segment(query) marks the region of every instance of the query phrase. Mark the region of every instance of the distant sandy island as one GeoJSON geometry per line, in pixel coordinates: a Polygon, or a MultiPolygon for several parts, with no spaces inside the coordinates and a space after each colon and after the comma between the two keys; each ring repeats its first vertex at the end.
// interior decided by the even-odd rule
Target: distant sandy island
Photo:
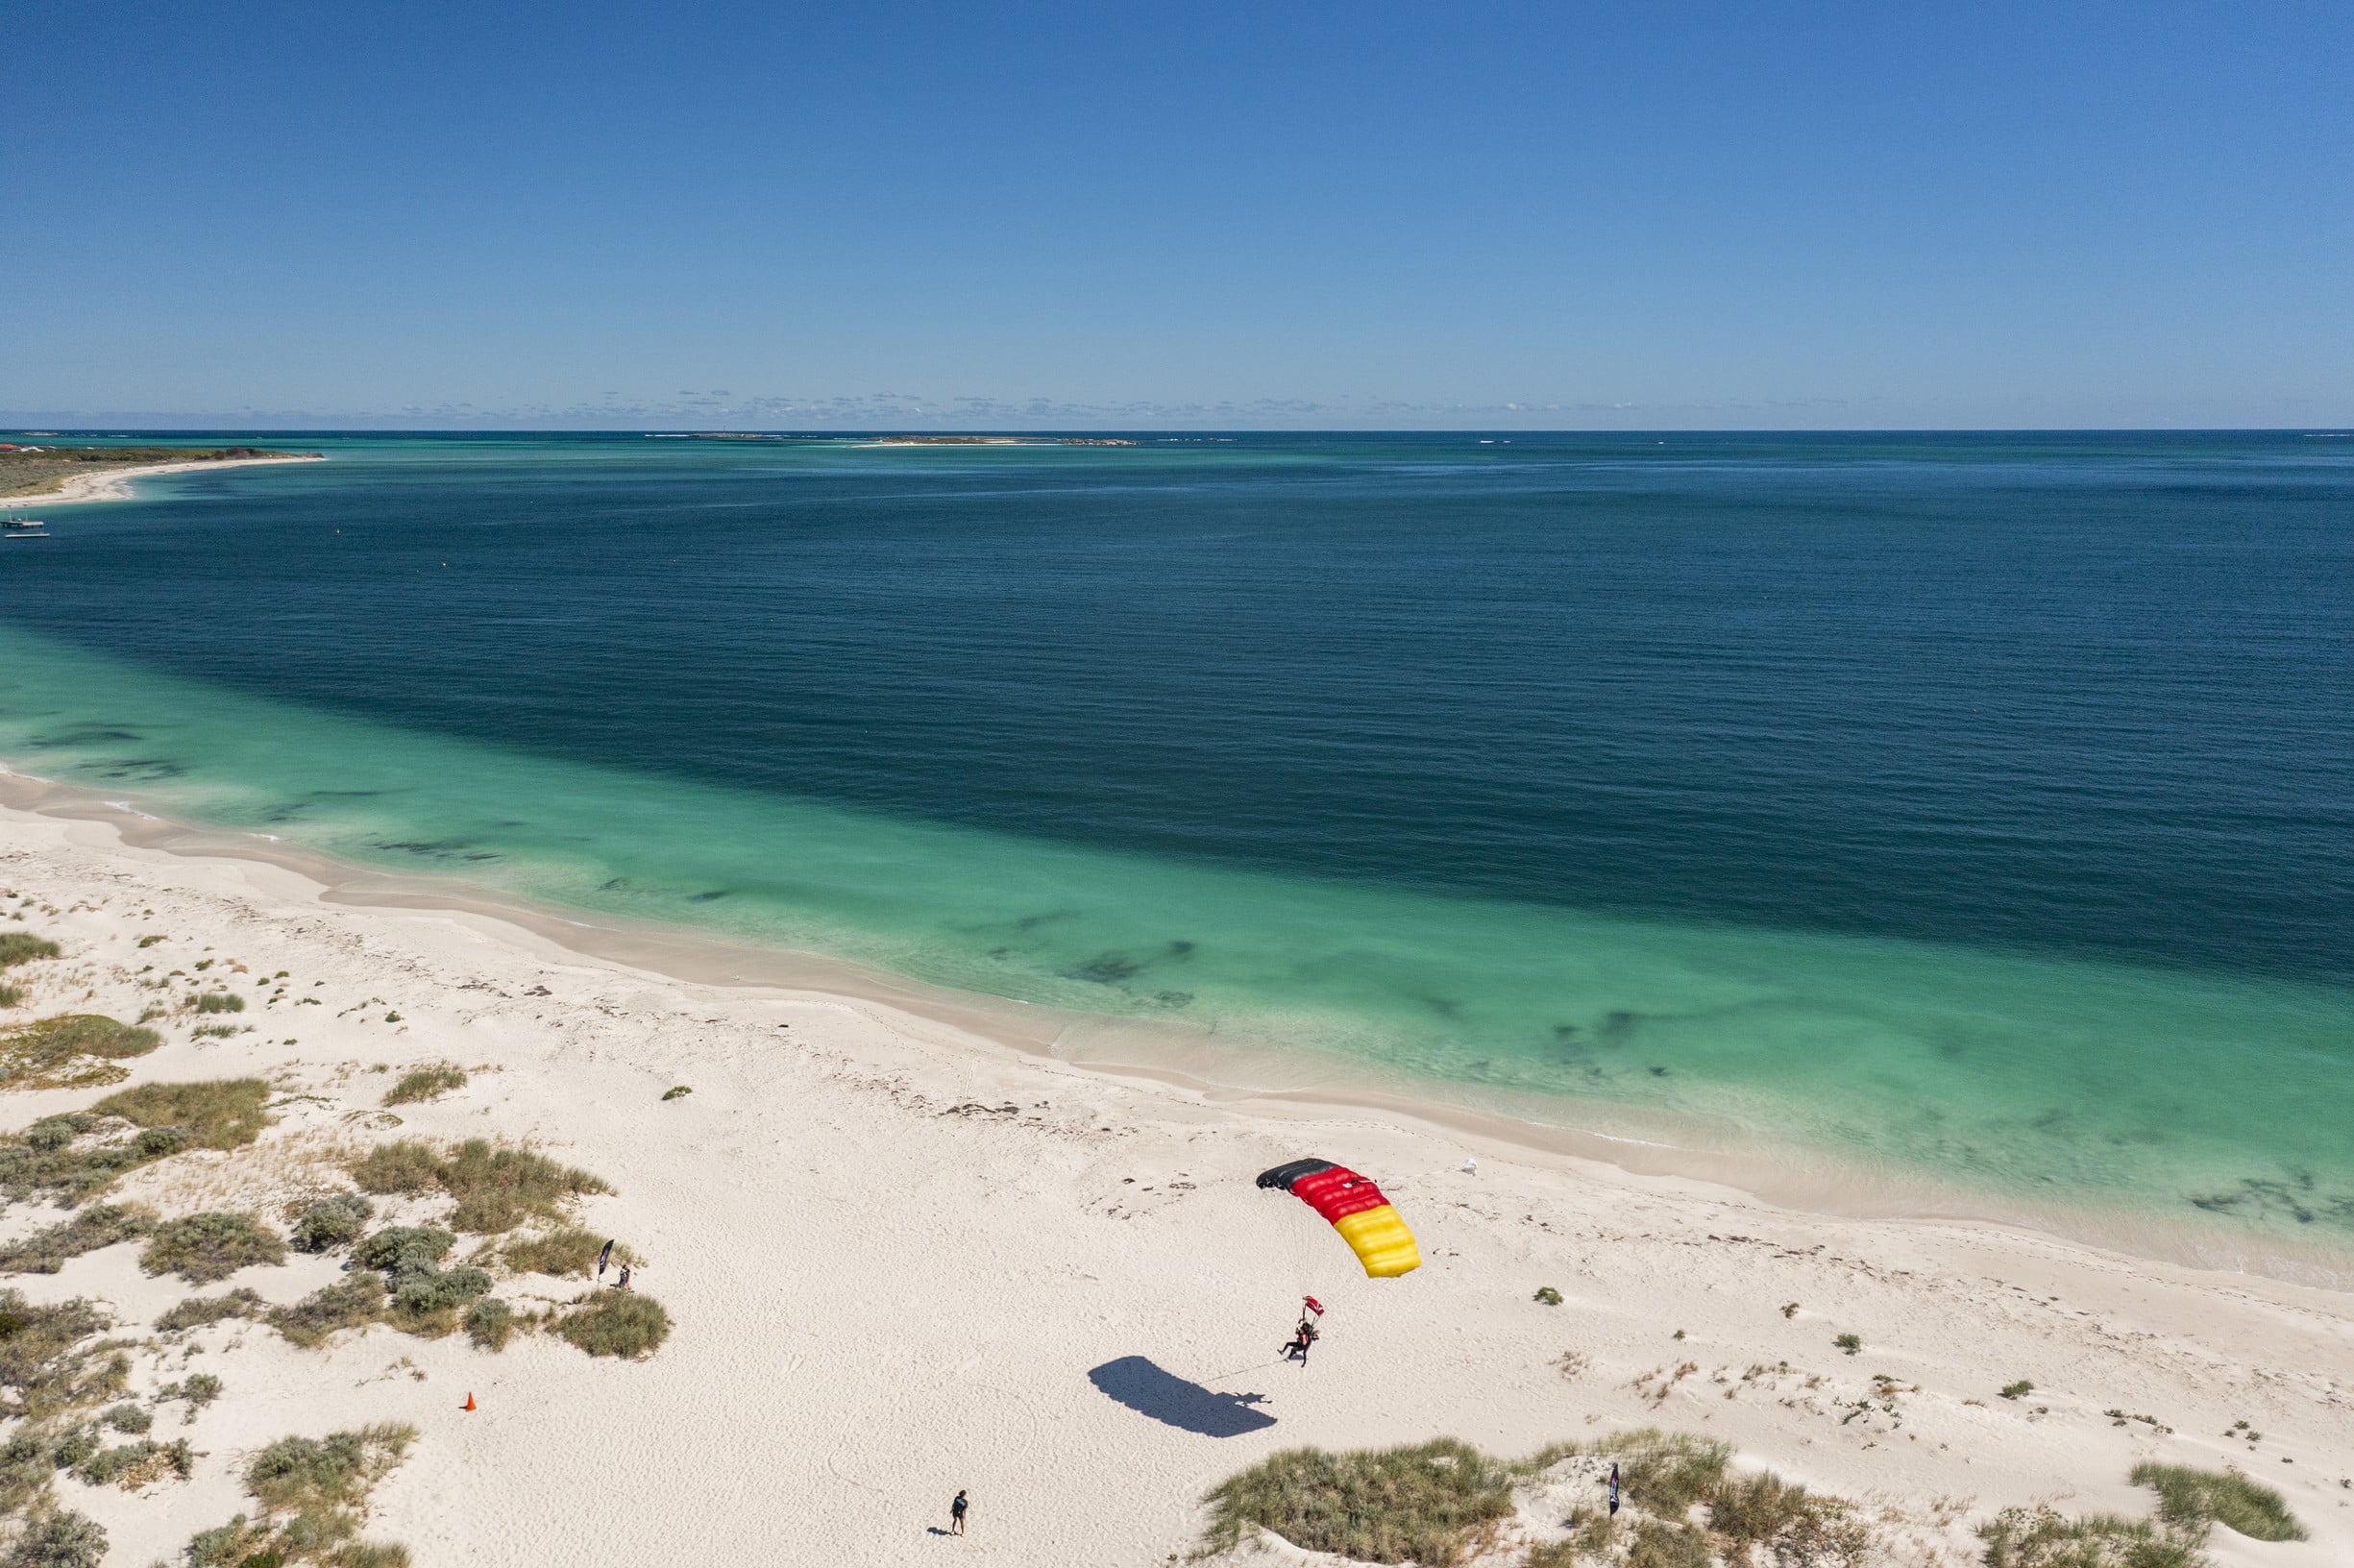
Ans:
{"type": "MultiPolygon", "coordinates": [[[[195,1290],[142,1272],[135,1239],[4,1280],[35,1307],[85,1297],[120,1326],[135,1404],[203,1371],[221,1380],[209,1405],[161,1404],[155,1438],[187,1437],[188,1473],[93,1484],[58,1470],[57,1501],[105,1527],[115,1562],[178,1561],[193,1533],[254,1510],[247,1467],[275,1439],[407,1422],[417,1435],[368,1501],[367,1537],[405,1543],[418,1564],[904,1564],[943,1554],[1002,1565],[1163,1565],[1201,1540],[1206,1490],[1279,1451],[1462,1440],[1503,1457],[1571,1439],[1589,1451],[1543,1468],[1467,1562],[1504,1568],[1597,1515],[1615,1434],[1655,1427],[1724,1441],[1737,1475],[1764,1468],[1850,1503],[1880,1563],[1976,1563],[1974,1528],[2013,1506],[2152,1519],[2155,1498],[2127,1476],[2144,1459],[2240,1471],[2280,1491],[2311,1539],[2260,1545],[2219,1526],[2205,1549],[2215,1564],[2314,1568],[2354,1561],[2354,1299],[2314,1286],[2148,1262],[1991,1223],[1823,1217],[1712,1185],[1534,1151],[1408,1115],[1074,1066],[1050,1048],[897,1007],[885,991],[749,984],[731,949],[304,861],[263,836],[186,829],[16,774],[0,779],[0,871],[13,931],[55,940],[61,952],[7,970],[28,994],[6,1017],[149,1015],[163,1043],[124,1062],[129,1084],[266,1078],[274,1123],[248,1148],[175,1153],[122,1177],[106,1203],[251,1214],[273,1233],[353,1182],[353,1162],[394,1139],[503,1139],[595,1173],[614,1188],[578,1199],[576,1222],[627,1247],[675,1329],[648,1360],[591,1358],[544,1329],[500,1350],[364,1321],[304,1349],[266,1315],[352,1278],[338,1251],[247,1265],[201,1292],[257,1291],[247,1314],[157,1337],[146,1326],[195,1290]],[[1423,1266],[1399,1280],[1366,1280],[1331,1228],[1254,1174],[1309,1155],[1374,1176],[1419,1237],[1423,1266]],[[464,1075],[448,1093],[386,1107],[388,1086],[444,1064],[464,1075]],[[1279,1354],[1307,1295],[1327,1309],[1306,1365],[1279,1354]],[[971,1502],[967,1536],[943,1541],[957,1492],[971,1502]],[[241,1010],[194,1011],[210,991],[240,994],[241,1010]]],[[[450,1262],[478,1259],[518,1313],[579,1311],[598,1285],[522,1270],[466,1236],[450,1262]]],[[[0,1127],[81,1110],[110,1089],[15,1088],[0,1127]]],[[[431,1192],[378,1198],[375,1224],[443,1222],[431,1192]]],[[[0,1247],[69,1216],[24,1201],[0,1213],[0,1247]]],[[[1261,1534],[1231,1550],[1237,1561],[1336,1564],[1261,1534]]]]}
{"type": "Polygon", "coordinates": [[[885,437],[859,444],[870,447],[943,446],[1055,446],[1077,447],[1134,447],[1140,444],[1138,440],[1121,438],[1041,437],[944,434],[941,435],[908,435],[885,437]]]}

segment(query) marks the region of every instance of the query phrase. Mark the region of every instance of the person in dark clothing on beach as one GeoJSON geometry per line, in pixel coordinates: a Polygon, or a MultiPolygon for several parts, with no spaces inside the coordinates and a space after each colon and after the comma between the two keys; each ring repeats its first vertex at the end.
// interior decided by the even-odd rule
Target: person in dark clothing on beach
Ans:
{"type": "Polygon", "coordinates": [[[966,1491],[960,1488],[953,1501],[951,1507],[951,1533],[962,1536],[966,1531],[966,1518],[969,1505],[966,1491]]]}
{"type": "Polygon", "coordinates": [[[1614,1460],[1608,1480],[1608,1512],[1613,1517],[1620,1509],[1620,1472],[1618,1463],[1614,1460]]]}
{"type": "Polygon", "coordinates": [[[1297,1325],[1293,1338],[1284,1349],[1285,1358],[1298,1360],[1304,1365],[1308,1358],[1309,1350],[1319,1335],[1318,1330],[1304,1316],[1297,1325]]]}

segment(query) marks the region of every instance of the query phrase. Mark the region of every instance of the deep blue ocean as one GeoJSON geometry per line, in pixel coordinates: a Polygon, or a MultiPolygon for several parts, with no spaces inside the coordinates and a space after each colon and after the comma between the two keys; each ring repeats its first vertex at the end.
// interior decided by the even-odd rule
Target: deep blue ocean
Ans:
{"type": "Polygon", "coordinates": [[[1568,1124],[1642,1105],[1995,1188],[2144,1206],[2211,1223],[2354,1236],[2354,442],[2305,434],[1140,435],[1139,447],[878,447],[857,438],[732,441],[599,434],[329,436],[236,431],[200,437],[328,452],[331,462],[152,479],[137,502],[56,508],[48,543],[0,545],[0,753],[12,766],[371,862],[464,875],[537,897],[811,947],[976,991],[1143,1017],[1554,1104],[1568,1124]]]}

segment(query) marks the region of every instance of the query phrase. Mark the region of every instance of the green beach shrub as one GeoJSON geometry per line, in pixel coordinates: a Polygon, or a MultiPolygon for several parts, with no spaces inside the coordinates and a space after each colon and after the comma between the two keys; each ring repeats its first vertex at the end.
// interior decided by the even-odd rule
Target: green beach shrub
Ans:
{"type": "Polygon", "coordinates": [[[24,987],[12,984],[0,984],[0,1008],[13,1008],[22,1004],[28,993],[24,987]]]}
{"type": "Polygon", "coordinates": [[[213,1284],[247,1266],[283,1264],[286,1252],[285,1243],[247,1213],[211,1212],[158,1224],[139,1262],[143,1271],[151,1275],[175,1273],[192,1285],[213,1284]]]}
{"type": "Polygon", "coordinates": [[[4,1559],[6,1568],[101,1568],[109,1547],[109,1536],[100,1525],[76,1511],[64,1510],[31,1520],[4,1559]]]}
{"type": "Polygon", "coordinates": [[[1862,1346],[1860,1336],[1851,1332],[1835,1336],[1833,1344],[1849,1356],[1858,1355],[1862,1346]]]}
{"type": "Polygon", "coordinates": [[[2020,1380],[2006,1385],[1999,1390],[1999,1396],[2007,1400],[2016,1400],[2033,1391],[2034,1385],[2030,1380],[2020,1380]]]}
{"type": "Polygon", "coordinates": [[[2158,1495],[2160,1519],[2180,1529],[2199,1529],[2218,1522],[2244,1536],[2261,1541],[2306,1540],[2307,1533],[2277,1490],[2256,1482],[2236,1469],[2216,1471],[2145,1461],[2134,1466],[2129,1478],[2134,1484],[2151,1487],[2158,1495]]]}
{"type": "Polygon", "coordinates": [[[373,1212],[373,1205],[360,1193],[343,1193],[321,1199],[310,1205],[295,1223],[292,1239],[296,1249],[308,1253],[322,1253],[358,1238],[373,1212]]]}
{"type": "Polygon", "coordinates": [[[453,1065],[443,1064],[417,1068],[407,1073],[384,1095],[381,1103],[387,1106],[430,1101],[464,1087],[468,1080],[468,1073],[453,1065]]]}
{"type": "Polygon", "coordinates": [[[663,1102],[672,1101],[693,1093],[691,1086],[679,1085],[667,1090],[660,1097],[663,1102]]]}
{"type": "Polygon", "coordinates": [[[289,1436],[271,1443],[250,1462],[244,1478],[248,1493],[271,1512],[358,1505],[374,1482],[399,1464],[417,1434],[415,1428],[403,1424],[378,1424],[354,1432],[338,1432],[321,1439],[289,1436]]]}
{"type": "Polygon", "coordinates": [[[185,1480],[192,1472],[194,1455],[184,1438],[163,1445],[145,1438],[135,1442],[101,1450],[75,1466],[75,1476],[88,1485],[113,1484],[133,1490],[167,1474],[185,1480]]]}
{"type": "Polygon", "coordinates": [[[240,1568],[303,1561],[330,1568],[399,1568],[408,1560],[405,1547],[356,1540],[368,1492],[401,1460],[417,1433],[406,1425],[380,1424],[317,1439],[292,1435],[270,1444],[248,1464],[243,1480],[260,1508],[258,1517],[249,1521],[243,1514],[192,1539],[184,1553],[189,1564],[235,1565],[240,1568]]]}
{"type": "Polygon", "coordinates": [[[211,992],[195,995],[191,1004],[196,1012],[203,1014],[223,1014],[243,1012],[246,1007],[245,998],[239,994],[228,992],[211,992]]]}
{"type": "Polygon", "coordinates": [[[478,1267],[461,1267],[444,1271],[438,1266],[456,1239],[451,1233],[431,1227],[392,1228],[366,1238],[355,1248],[354,1259],[361,1266],[382,1271],[389,1297],[387,1311],[390,1320],[405,1333],[430,1336],[452,1332],[459,1310],[493,1287],[492,1276],[478,1267]]]}
{"type": "Polygon", "coordinates": [[[397,1227],[375,1233],[354,1249],[354,1259],[360,1266],[388,1273],[429,1272],[435,1269],[456,1241],[453,1233],[430,1227],[397,1227]]]}
{"type": "Polygon", "coordinates": [[[189,1568],[247,1568],[249,1558],[258,1568],[283,1568],[282,1556],[263,1563],[264,1554],[247,1552],[255,1533],[241,1512],[227,1524],[197,1532],[183,1549],[183,1557],[189,1568]]]}
{"type": "Polygon", "coordinates": [[[430,1326],[433,1332],[447,1332],[447,1315],[492,1289],[495,1283],[486,1271],[473,1267],[459,1267],[444,1271],[421,1272],[396,1276],[391,1286],[392,1311],[401,1326],[413,1333],[430,1326]]]}
{"type": "Polygon", "coordinates": [[[464,1319],[464,1328],[471,1341],[479,1348],[497,1352],[503,1350],[517,1327],[517,1317],[509,1304],[499,1299],[486,1297],[476,1301],[469,1307],[464,1319]]]}
{"type": "Polygon", "coordinates": [[[341,1330],[364,1327],[380,1319],[385,1296],[385,1286],[376,1274],[355,1273],[326,1286],[291,1306],[268,1311],[267,1323],[292,1343],[305,1348],[314,1348],[341,1330]]]}
{"type": "Polygon", "coordinates": [[[133,1435],[143,1434],[153,1427],[153,1415],[137,1405],[127,1403],[111,1407],[103,1412],[101,1419],[114,1430],[133,1435]]]}
{"type": "Polygon", "coordinates": [[[142,1207],[97,1205],[82,1210],[71,1218],[0,1248],[0,1273],[56,1274],[70,1259],[148,1234],[156,1222],[153,1213],[142,1207]]]}
{"type": "Polygon", "coordinates": [[[652,1354],[667,1338],[673,1325],[667,1312],[653,1298],[634,1291],[601,1290],[556,1320],[555,1333],[591,1356],[609,1356],[634,1360],[652,1354]]]}
{"type": "Polygon", "coordinates": [[[1563,1304],[1564,1297],[1557,1288],[1548,1286],[1540,1287],[1535,1291],[1533,1299],[1538,1303],[1550,1306],[1558,1306],[1563,1304]]]}
{"type": "Polygon", "coordinates": [[[189,1407],[185,1419],[193,1420],[195,1413],[219,1397],[224,1385],[221,1379],[216,1376],[202,1373],[192,1375],[184,1381],[165,1384],[157,1389],[153,1397],[158,1405],[176,1400],[184,1401],[189,1407]]]}

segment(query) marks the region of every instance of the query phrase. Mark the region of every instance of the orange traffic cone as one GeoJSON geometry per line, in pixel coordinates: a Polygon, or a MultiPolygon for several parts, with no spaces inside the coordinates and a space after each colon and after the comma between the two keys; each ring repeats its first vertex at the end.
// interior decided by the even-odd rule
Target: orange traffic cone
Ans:
{"type": "Polygon", "coordinates": [[[470,1391],[462,1409],[472,1412],[477,1409],[475,1398],[470,1391]]]}

